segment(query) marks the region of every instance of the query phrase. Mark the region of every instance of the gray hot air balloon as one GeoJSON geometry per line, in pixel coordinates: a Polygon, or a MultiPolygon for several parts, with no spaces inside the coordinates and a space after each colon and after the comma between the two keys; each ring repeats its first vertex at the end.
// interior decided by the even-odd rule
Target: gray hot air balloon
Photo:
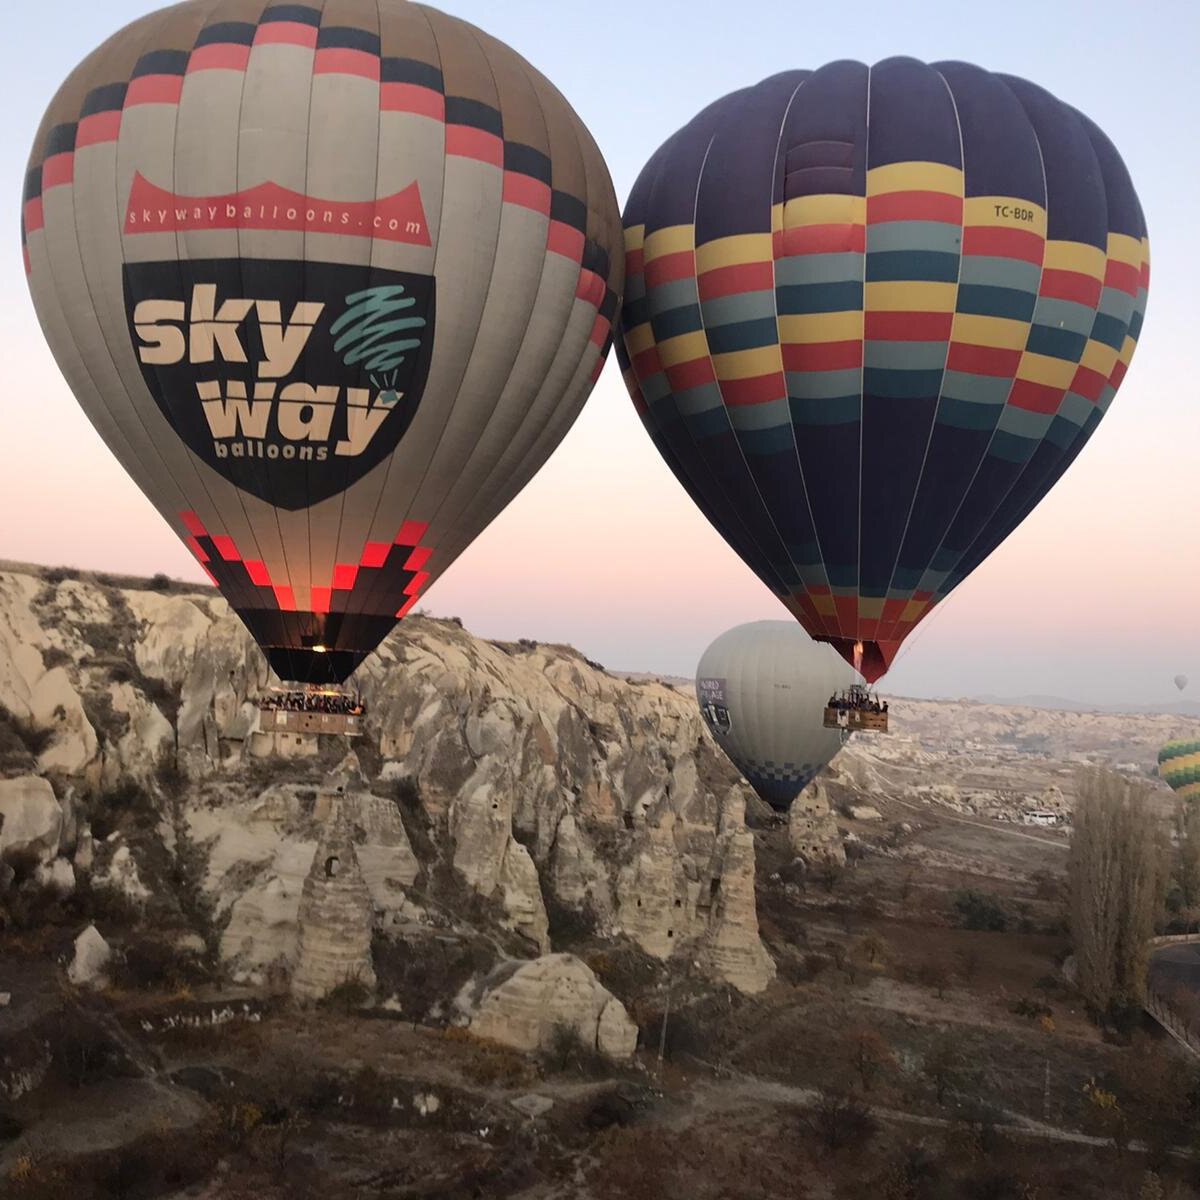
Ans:
{"type": "Polygon", "coordinates": [[[113,453],[197,557],[285,679],[343,680],[537,471],[576,418],[603,364],[623,279],[623,236],[611,179],[594,141],[560,93],[515,52],[471,25],[407,0],[187,0],[133,22],[88,57],[58,91],[36,137],[25,188],[22,233],[31,293],[50,347],[79,402],[113,453]]]}
{"type": "Polygon", "coordinates": [[[1178,690],[1183,691],[1187,686],[1189,681],[1187,675],[1183,674],[1178,674],[1174,676],[1174,683],[1178,690]]]}
{"type": "Polygon", "coordinates": [[[858,677],[831,646],[814,642],[796,623],[789,621],[763,621],[737,626],[718,637],[704,653],[697,668],[696,691],[702,714],[715,739],[763,800],[775,808],[784,811],[824,765],[837,754],[842,744],[841,732],[823,727],[824,708],[831,695],[849,687],[858,677]]]}

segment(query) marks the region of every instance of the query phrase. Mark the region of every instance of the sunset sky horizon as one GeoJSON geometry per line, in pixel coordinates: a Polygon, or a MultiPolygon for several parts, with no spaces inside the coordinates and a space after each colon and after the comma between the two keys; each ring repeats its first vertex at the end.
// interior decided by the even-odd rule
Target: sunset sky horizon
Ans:
{"type": "MultiPolygon", "coordinates": [[[[1200,403],[1185,356],[1191,347],[1185,328],[1200,252],[1193,207],[1200,190],[1200,157],[1190,145],[1200,99],[1191,53],[1200,41],[1200,12],[1183,0],[1158,3],[1145,19],[1114,2],[1013,3],[979,12],[946,1],[860,5],[780,35],[780,4],[746,0],[732,25],[705,6],[668,0],[639,8],[637,25],[572,0],[550,9],[531,0],[496,7],[479,0],[445,0],[438,7],[481,26],[522,53],[564,92],[605,153],[622,206],[643,163],[664,139],[710,100],[778,71],[852,57],[869,63],[894,54],[969,61],[1037,81],[1094,119],[1120,150],[1142,201],[1150,233],[1152,271],[1146,324],[1131,370],[1108,416],[1077,462],[1033,514],[911,637],[880,689],[913,696],[1058,695],[1089,703],[1167,704],[1180,697],[1171,678],[1182,671],[1194,680],[1182,698],[1200,699],[1200,497],[1200,403]]],[[[788,614],[700,516],[640,426],[612,355],[579,421],[540,474],[430,591],[422,606],[436,616],[455,615],[480,636],[570,643],[610,668],[689,676],[706,645],[731,625],[788,614]]],[[[9,249],[0,260],[0,291],[9,314],[0,339],[8,380],[8,435],[0,447],[0,559],[205,581],[197,562],[127,477],[76,405],[44,341],[26,288],[17,233],[22,179],[34,130],[59,83],[88,51],[127,22],[160,6],[155,0],[48,0],[12,14],[4,48],[10,130],[0,153],[9,249]]]]}

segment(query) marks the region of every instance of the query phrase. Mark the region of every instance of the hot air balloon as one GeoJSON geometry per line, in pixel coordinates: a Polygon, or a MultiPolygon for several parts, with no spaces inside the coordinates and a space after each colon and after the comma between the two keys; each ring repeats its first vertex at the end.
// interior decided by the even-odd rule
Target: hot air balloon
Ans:
{"type": "Polygon", "coordinates": [[[696,690],[701,712],[716,741],[766,803],[784,812],[798,794],[839,751],[844,741],[839,731],[824,728],[823,713],[830,696],[851,686],[856,676],[830,647],[813,642],[796,624],[786,621],[762,621],[738,626],[720,635],[703,654],[697,668],[696,690]]]}
{"type": "Polygon", "coordinates": [[[1031,83],[962,63],[891,58],[872,67],[848,61],[780,74],[715,101],[663,144],[638,177],[624,214],[628,272],[619,353],[636,409],[664,459],[711,523],[815,639],[830,642],[872,682],[883,674],[911,630],[1016,528],[1079,453],[1115,396],[1140,334],[1149,273],[1145,222],[1128,174],[1111,142],[1089,119],[1031,83]]]}
{"type": "Polygon", "coordinates": [[[560,93],[514,51],[467,23],[405,0],[188,0],[134,22],[85,59],[58,92],[37,134],[25,188],[22,234],[30,289],[48,342],[75,395],[103,439],[237,611],[282,679],[343,681],[534,474],[576,418],[603,364],[623,280],[619,214],[609,174],[590,135],[560,93]]]}
{"type": "Polygon", "coordinates": [[[1200,799],[1200,740],[1179,740],[1164,745],[1158,754],[1159,774],[1183,801],[1200,799]]]}
{"type": "Polygon", "coordinates": [[[1182,691],[1188,686],[1188,676],[1184,674],[1178,674],[1174,676],[1174,683],[1178,690],[1182,691]]]}

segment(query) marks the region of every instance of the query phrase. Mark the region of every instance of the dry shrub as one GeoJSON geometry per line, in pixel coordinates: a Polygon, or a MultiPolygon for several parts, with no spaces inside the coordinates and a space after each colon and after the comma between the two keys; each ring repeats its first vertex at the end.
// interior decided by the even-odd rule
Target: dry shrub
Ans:
{"type": "Polygon", "coordinates": [[[553,1027],[549,1042],[539,1053],[539,1060],[544,1069],[551,1074],[567,1074],[589,1078],[601,1077],[611,1072],[612,1066],[593,1044],[589,1045],[574,1026],[559,1023],[553,1027]]]}
{"type": "Polygon", "coordinates": [[[807,1157],[795,1138],[765,1136],[762,1127],[744,1128],[727,1119],[718,1128],[701,1124],[679,1131],[644,1125],[609,1127],[591,1146],[595,1164],[587,1179],[591,1193],[599,1200],[664,1200],[668,1197],[686,1197],[690,1200],[767,1200],[804,1195],[796,1183],[812,1171],[807,1157]]]}
{"type": "Polygon", "coordinates": [[[824,1154],[835,1155],[847,1148],[863,1149],[878,1133],[878,1123],[867,1105],[855,1095],[826,1088],[806,1119],[806,1123],[824,1154]]]}
{"type": "Polygon", "coordinates": [[[455,1061],[464,1076],[472,1082],[485,1086],[499,1086],[509,1088],[527,1087],[536,1082],[537,1072],[532,1062],[514,1048],[474,1035],[467,1028],[449,1027],[440,1032],[439,1037],[445,1042],[462,1047],[466,1052],[457,1057],[455,1061]]]}
{"type": "Polygon", "coordinates": [[[470,979],[487,974],[495,959],[495,948],[482,939],[448,942],[438,938],[427,938],[416,941],[392,938],[377,932],[372,941],[372,957],[377,980],[377,992],[381,997],[397,996],[404,1017],[414,1023],[434,1020],[438,1009],[445,1011],[454,997],[470,979]]]}

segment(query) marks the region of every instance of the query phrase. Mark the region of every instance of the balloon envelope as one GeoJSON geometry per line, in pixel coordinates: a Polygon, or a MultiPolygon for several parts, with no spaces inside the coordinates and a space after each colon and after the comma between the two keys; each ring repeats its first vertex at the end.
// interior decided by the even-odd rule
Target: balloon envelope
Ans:
{"type": "Polygon", "coordinates": [[[716,101],[665,142],[642,170],[624,211],[628,275],[618,350],[635,405],[662,456],[712,524],[815,638],[831,642],[851,662],[860,641],[866,678],[882,676],[910,631],[1024,519],[1088,441],[1124,377],[1141,328],[1149,273],[1145,221],[1125,168],[1107,137],[1086,117],[1033,84],[961,63],[893,58],[872,66],[846,61],[777,75],[716,101]]]}
{"type": "Polygon", "coordinates": [[[30,289],[49,344],[81,405],[109,447],[199,560],[286,679],[344,679],[540,467],[576,417],[602,365],[623,279],[619,215],[608,172],[590,135],[560,94],[515,52],[465,22],[402,0],[308,0],[304,5],[192,0],[135,21],[87,58],[56,94],[36,139],[26,183],[22,230],[30,289]]]}
{"type": "Polygon", "coordinates": [[[1174,678],[1174,683],[1178,690],[1182,691],[1187,687],[1188,681],[1188,676],[1183,674],[1177,674],[1174,678]]]}
{"type": "Polygon", "coordinates": [[[1181,798],[1187,800],[1200,799],[1200,740],[1182,740],[1169,743],[1158,752],[1159,774],[1181,798]]]}
{"type": "Polygon", "coordinates": [[[717,742],[765,802],[783,811],[843,746],[840,731],[823,728],[824,709],[832,694],[849,686],[857,677],[830,647],[813,642],[795,623],[786,621],[763,621],[738,626],[719,636],[704,653],[697,668],[697,696],[705,721],[717,742]]]}

